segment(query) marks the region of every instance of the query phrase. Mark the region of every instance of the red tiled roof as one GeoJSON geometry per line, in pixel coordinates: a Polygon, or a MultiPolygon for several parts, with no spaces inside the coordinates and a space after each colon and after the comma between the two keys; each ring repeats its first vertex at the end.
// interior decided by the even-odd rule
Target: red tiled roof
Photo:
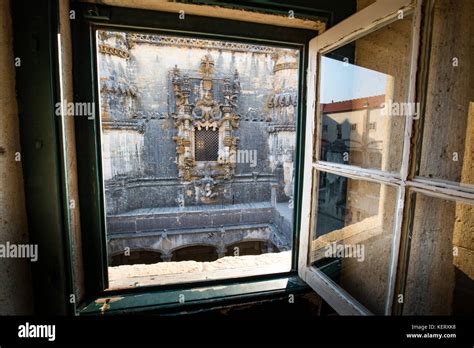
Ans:
{"type": "Polygon", "coordinates": [[[331,103],[320,104],[323,113],[334,113],[338,112],[349,111],[362,110],[368,108],[380,108],[385,101],[385,95],[380,95],[376,96],[369,97],[356,99],[337,102],[331,103]]]}

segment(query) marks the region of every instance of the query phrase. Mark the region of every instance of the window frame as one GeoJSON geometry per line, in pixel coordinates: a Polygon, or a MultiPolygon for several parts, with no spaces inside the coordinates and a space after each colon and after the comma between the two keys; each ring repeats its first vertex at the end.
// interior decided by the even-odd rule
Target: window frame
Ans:
{"type": "MultiPolygon", "coordinates": [[[[123,30],[214,39],[222,39],[297,49],[299,53],[299,85],[296,143],[295,170],[302,175],[305,119],[305,75],[309,40],[318,33],[311,30],[281,27],[246,22],[242,25],[232,20],[186,15],[186,21],[179,21],[176,14],[137,9],[133,9],[81,3],[77,3],[75,11],[81,14],[72,28],[73,40],[73,59],[75,99],[84,102],[95,102],[95,115],[99,115],[99,96],[97,84],[96,29],[123,30]],[[259,32],[258,37],[248,38],[248,32],[259,32]],[[195,32],[196,27],[203,28],[200,32],[195,32]]],[[[242,296],[245,296],[246,285],[273,279],[285,279],[289,281],[297,276],[297,270],[301,191],[302,187],[300,178],[296,176],[294,186],[295,197],[293,231],[292,270],[287,272],[257,276],[198,282],[151,286],[120,290],[106,290],[108,286],[107,271],[107,250],[105,216],[101,162],[100,117],[96,117],[94,122],[79,118],[75,119],[76,139],[76,148],[78,155],[78,176],[81,207],[81,219],[84,261],[85,287],[85,300],[80,307],[80,312],[85,310],[90,311],[90,306],[96,299],[121,295],[138,296],[145,293],[155,294],[165,291],[183,291],[205,286],[207,301],[214,291],[213,286],[234,286],[241,285],[242,296]]],[[[295,291],[286,285],[281,288],[275,288],[270,291],[295,291]]],[[[93,305],[94,310],[98,311],[100,307],[93,305]]],[[[283,282],[274,282],[280,286],[283,282]]],[[[182,306],[179,302],[174,305],[182,306]]]]}
{"type": "Polygon", "coordinates": [[[422,104],[421,116],[416,119],[412,116],[406,117],[401,168],[399,173],[392,173],[374,169],[367,169],[354,166],[319,161],[319,157],[313,162],[313,154],[320,156],[322,116],[319,111],[318,95],[319,85],[318,67],[321,55],[371,33],[395,21],[399,10],[403,10],[404,14],[413,14],[413,29],[412,34],[407,102],[426,102],[424,86],[428,83],[427,62],[429,57],[431,28],[434,0],[379,0],[355,14],[310,42],[307,98],[307,124],[312,125],[306,129],[305,162],[313,164],[306,167],[304,175],[302,217],[299,268],[299,276],[328,302],[339,314],[358,315],[372,315],[370,311],[322,272],[308,264],[310,250],[311,232],[313,228],[317,204],[318,172],[324,172],[396,186],[399,190],[395,227],[393,234],[390,269],[388,273],[389,281],[385,310],[385,315],[401,314],[401,307],[395,302],[395,294],[404,293],[404,274],[408,263],[410,222],[413,213],[412,198],[414,193],[418,192],[435,197],[474,204],[474,192],[470,187],[417,176],[416,168],[421,142],[420,138],[422,133],[424,108],[422,104]],[[425,25],[421,28],[422,18],[425,25]],[[419,42],[424,42],[423,48],[419,42]]]}
{"type": "Polygon", "coordinates": [[[398,11],[403,11],[403,16],[413,14],[413,27],[410,50],[409,83],[407,97],[407,102],[414,102],[416,81],[421,7],[421,1],[411,0],[378,0],[373,4],[366,7],[311,41],[309,49],[309,67],[307,81],[307,123],[311,126],[306,128],[305,162],[312,165],[306,165],[304,175],[302,217],[299,266],[299,276],[328,302],[339,314],[356,315],[368,315],[372,314],[368,309],[322,272],[308,264],[309,260],[311,234],[315,221],[315,213],[317,204],[318,172],[326,172],[355,179],[366,180],[398,187],[398,195],[395,225],[393,233],[392,252],[388,277],[389,281],[386,303],[385,314],[390,314],[394,294],[395,280],[401,232],[401,224],[404,208],[404,199],[406,192],[409,158],[411,131],[413,120],[411,116],[405,118],[405,125],[402,162],[399,174],[375,169],[367,169],[355,166],[320,161],[322,117],[319,106],[319,70],[321,55],[343,46],[369,34],[397,20],[398,11]],[[312,155],[316,153],[316,161],[312,155]]]}

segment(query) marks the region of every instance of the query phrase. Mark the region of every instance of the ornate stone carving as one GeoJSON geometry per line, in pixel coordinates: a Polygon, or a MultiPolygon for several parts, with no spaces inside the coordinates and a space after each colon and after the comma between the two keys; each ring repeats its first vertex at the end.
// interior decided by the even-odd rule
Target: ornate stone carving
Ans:
{"type": "Polygon", "coordinates": [[[100,53],[117,56],[121,58],[127,59],[131,56],[130,55],[127,51],[117,48],[101,44],[99,44],[99,53],[100,53]]]}
{"type": "Polygon", "coordinates": [[[172,138],[176,141],[177,163],[181,180],[186,181],[195,181],[197,186],[204,192],[202,202],[210,203],[216,200],[219,192],[214,189],[219,180],[226,180],[234,178],[235,162],[231,160],[236,153],[239,139],[233,135],[233,130],[239,127],[239,121],[240,117],[237,112],[238,100],[241,89],[239,75],[237,70],[222,80],[218,80],[213,77],[215,72],[215,62],[209,54],[202,58],[195,76],[190,77],[187,73],[182,75],[177,65],[170,73],[171,82],[175,101],[175,111],[172,116],[175,121],[175,126],[178,134],[172,138]],[[195,161],[195,132],[202,130],[218,132],[219,142],[219,152],[216,161],[195,161]],[[221,84],[222,100],[216,100],[213,92],[217,83],[221,84]],[[206,183],[201,182],[205,179],[206,183]]]}
{"type": "Polygon", "coordinates": [[[125,97],[126,110],[125,114],[130,118],[136,118],[135,108],[138,90],[134,84],[122,78],[118,79],[114,76],[110,76],[108,77],[101,77],[100,82],[100,86],[102,106],[102,118],[106,120],[110,118],[111,108],[114,109],[114,103],[117,99],[119,95],[125,97]]]}
{"type": "Polygon", "coordinates": [[[205,177],[198,181],[201,188],[202,195],[200,198],[201,202],[206,203],[212,203],[216,201],[217,199],[218,193],[216,190],[216,181],[208,175],[205,176],[205,177]]]}
{"type": "Polygon", "coordinates": [[[103,129],[114,130],[132,130],[137,131],[142,134],[145,132],[145,121],[141,120],[123,120],[121,121],[103,121],[102,124],[103,129]]]}
{"type": "MultiPolygon", "coordinates": [[[[248,52],[262,53],[274,55],[280,51],[287,51],[279,48],[243,43],[228,41],[219,41],[194,38],[180,37],[156,35],[140,33],[127,33],[127,39],[129,47],[133,47],[136,42],[149,43],[157,45],[161,45],[183,47],[193,47],[215,49],[219,49],[231,51],[248,52]]],[[[287,50],[288,54],[291,54],[292,50],[287,50]]]]}
{"type": "Polygon", "coordinates": [[[294,69],[298,69],[298,62],[283,62],[285,63],[281,63],[275,64],[273,71],[276,72],[281,70],[294,69]]]}
{"type": "Polygon", "coordinates": [[[296,107],[298,102],[297,96],[297,92],[293,92],[287,92],[274,94],[268,97],[267,107],[271,109],[274,108],[278,108],[292,106],[296,107]]]}

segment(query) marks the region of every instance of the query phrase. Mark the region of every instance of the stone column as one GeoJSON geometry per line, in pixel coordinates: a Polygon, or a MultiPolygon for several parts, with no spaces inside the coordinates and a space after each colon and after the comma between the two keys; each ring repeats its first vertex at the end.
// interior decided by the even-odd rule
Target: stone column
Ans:
{"type": "Polygon", "coordinates": [[[273,245],[270,241],[267,241],[266,244],[266,248],[265,252],[268,253],[272,253],[274,252],[273,245]]]}
{"type": "Polygon", "coordinates": [[[161,255],[161,260],[162,258],[163,262],[170,262],[172,258],[172,252],[166,251],[168,252],[163,252],[161,255]]]}
{"type": "Polygon", "coordinates": [[[226,256],[227,248],[224,246],[223,245],[219,246],[216,250],[217,254],[218,254],[218,258],[221,258],[226,256]]]}
{"type": "Polygon", "coordinates": [[[273,183],[272,185],[271,183],[271,203],[272,207],[276,207],[277,201],[277,191],[278,185],[277,183],[273,183]]]}
{"type": "Polygon", "coordinates": [[[285,187],[284,193],[289,199],[292,194],[288,188],[294,184],[291,175],[284,175],[288,173],[288,167],[293,167],[293,153],[295,149],[296,116],[297,114],[298,89],[298,54],[291,52],[280,52],[273,57],[275,63],[273,68],[274,76],[273,94],[270,98],[267,106],[270,110],[272,122],[269,126],[268,130],[269,134],[269,156],[272,169],[284,169],[282,173],[276,173],[280,186],[285,187]]]}

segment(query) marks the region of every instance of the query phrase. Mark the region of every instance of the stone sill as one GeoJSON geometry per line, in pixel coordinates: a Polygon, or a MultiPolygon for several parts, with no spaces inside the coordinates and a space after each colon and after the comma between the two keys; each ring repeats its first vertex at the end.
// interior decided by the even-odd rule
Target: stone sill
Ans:
{"type": "Polygon", "coordinates": [[[212,262],[180,261],[182,262],[162,262],[154,264],[126,265],[109,267],[109,288],[106,290],[120,290],[140,287],[144,286],[163,285],[198,282],[245,277],[290,272],[292,263],[292,251],[285,251],[278,253],[270,253],[258,255],[244,256],[232,256],[224,257],[212,262]]]}

